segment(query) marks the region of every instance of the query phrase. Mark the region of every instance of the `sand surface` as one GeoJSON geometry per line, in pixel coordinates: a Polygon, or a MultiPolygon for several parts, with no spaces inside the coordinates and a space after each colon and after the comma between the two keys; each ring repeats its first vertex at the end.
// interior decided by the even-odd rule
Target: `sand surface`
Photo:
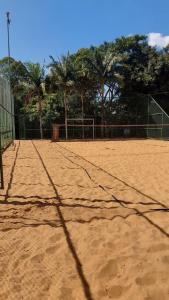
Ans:
{"type": "Polygon", "coordinates": [[[14,150],[11,146],[4,154],[4,166],[6,187],[4,191],[0,190],[0,300],[84,300],[106,300],[111,299],[134,300],[169,300],[169,142],[150,140],[133,140],[131,141],[74,142],[51,143],[47,141],[17,141],[14,150]]]}

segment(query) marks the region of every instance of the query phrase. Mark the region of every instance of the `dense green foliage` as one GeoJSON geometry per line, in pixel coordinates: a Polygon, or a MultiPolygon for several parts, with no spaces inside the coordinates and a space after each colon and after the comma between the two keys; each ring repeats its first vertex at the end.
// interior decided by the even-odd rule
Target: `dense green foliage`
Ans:
{"type": "Polygon", "coordinates": [[[50,127],[52,122],[65,123],[65,117],[87,118],[94,117],[97,124],[109,124],[114,122],[115,116],[120,120],[125,119],[126,107],[128,110],[128,119],[140,99],[140,95],[147,94],[154,94],[163,95],[163,97],[158,96],[159,100],[163,102],[163,106],[169,110],[169,104],[168,100],[169,90],[169,46],[161,50],[149,46],[146,36],[135,35],[130,37],[122,37],[110,43],[105,43],[98,47],[91,47],[87,49],[80,49],[74,54],[64,56],[56,60],[50,56],[51,63],[46,68],[39,65],[41,64],[23,63],[10,58],[10,73],[9,71],[8,58],[5,58],[0,61],[0,72],[7,76],[11,76],[11,84],[15,98],[15,111],[16,115],[24,114],[34,128],[40,125],[42,137],[42,127],[50,127]]]}

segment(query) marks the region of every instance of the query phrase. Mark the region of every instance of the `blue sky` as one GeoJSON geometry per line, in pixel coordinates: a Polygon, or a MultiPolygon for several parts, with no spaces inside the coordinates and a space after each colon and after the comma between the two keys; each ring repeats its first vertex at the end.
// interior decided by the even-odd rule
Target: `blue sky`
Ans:
{"type": "Polygon", "coordinates": [[[161,41],[168,41],[169,29],[169,21],[168,17],[169,7],[169,0],[45,0],[0,0],[0,57],[4,57],[7,52],[6,24],[5,15],[6,11],[10,11],[12,20],[11,27],[11,54],[15,59],[19,59],[24,61],[43,62],[43,60],[49,61],[49,55],[56,57],[69,51],[74,52],[79,48],[84,47],[88,47],[92,45],[98,45],[105,41],[111,41],[122,35],[138,34],[161,33],[164,37],[158,35],[152,37],[153,39],[152,44],[161,38],[161,41]]]}

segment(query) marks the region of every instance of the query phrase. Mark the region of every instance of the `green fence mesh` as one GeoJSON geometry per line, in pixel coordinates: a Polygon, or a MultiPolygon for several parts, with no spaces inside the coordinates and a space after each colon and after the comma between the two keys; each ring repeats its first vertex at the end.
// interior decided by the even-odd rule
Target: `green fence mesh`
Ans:
{"type": "Polygon", "coordinates": [[[148,105],[148,119],[147,123],[156,125],[157,126],[152,126],[147,129],[147,138],[156,138],[169,139],[169,117],[168,115],[158,103],[153,96],[149,96],[148,105]]]}
{"type": "MultiPolygon", "coordinates": [[[[112,115],[109,111],[109,116],[105,115],[105,119],[104,126],[101,126],[100,122],[96,119],[94,120],[94,124],[88,124],[84,119],[84,126],[78,122],[71,124],[69,122],[67,129],[68,135],[68,139],[95,139],[132,138],[160,138],[169,139],[169,117],[168,115],[154,98],[150,95],[136,95],[132,97],[123,97],[117,100],[112,109],[112,115]]],[[[37,127],[38,122],[35,124],[30,122],[23,114],[18,117],[18,123],[19,139],[40,139],[40,131],[38,125],[37,127]]],[[[43,135],[45,139],[51,139],[52,130],[52,126],[47,127],[43,126],[43,135]]],[[[65,126],[63,123],[59,128],[59,133],[60,139],[66,139],[65,126]]]]}
{"type": "Polygon", "coordinates": [[[10,85],[8,81],[9,80],[7,80],[1,76],[0,77],[0,185],[2,188],[3,184],[3,170],[2,157],[2,153],[7,146],[11,143],[14,138],[14,103],[13,98],[11,94],[10,85]]]}

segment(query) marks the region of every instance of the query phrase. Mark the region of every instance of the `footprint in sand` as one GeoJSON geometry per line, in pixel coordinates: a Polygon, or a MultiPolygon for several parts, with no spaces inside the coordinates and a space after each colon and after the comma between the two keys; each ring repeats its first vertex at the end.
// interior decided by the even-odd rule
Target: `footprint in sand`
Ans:
{"type": "Polygon", "coordinates": [[[5,272],[7,268],[7,266],[8,264],[4,262],[1,262],[0,265],[0,278],[3,277],[4,277],[5,272]]]}
{"type": "Polygon", "coordinates": [[[51,280],[47,277],[44,277],[41,281],[40,285],[43,292],[47,292],[50,288],[51,284],[51,280]]]}
{"type": "Polygon", "coordinates": [[[118,285],[115,286],[111,286],[113,287],[106,288],[102,286],[98,292],[97,297],[98,295],[98,299],[101,299],[106,297],[107,300],[107,295],[109,299],[118,299],[123,295],[127,293],[125,292],[129,289],[129,285],[128,287],[125,287],[118,285]]]}
{"type": "Polygon", "coordinates": [[[20,261],[18,259],[14,264],[13,266],[15,268],[13,269],[17,269],[20,263],[20,261]]]}
{"type": "Polygon", "coordinates": [[[24,254],[20,256],[20,260],[24,260],[30,256],[29,254],[24,254]]]}
{"type": "Polygon", "coordinates": [[[19,284],[17,284],[13,286],[13,289],[15,293],[17,293],[21,292],[22,288],[23,287],[19,284]]]}
{"type": "Polygon", "coordinates": [[[103,266],[98,274],[98,277],[101,278],[105,277],[108,278],[112,279],[113,276],[114,278],[117,274],[118,270],[118,266],[116,260],[110,259],[112,260],[110,260],[103,266]]]}
{"type": "Polygon", "coordinates": [[[93,248],[94,246],[94,248],[99,246],[102,245],[102,241],[99,239],[95,239],[97,240],[93,240],[91,243],[91,247],[93,248]]]}
{"type": "Polygon", "coordinates": [[[49,239],[50,242],[54,243],[60,240],[63,236],[62,234],[56,234],[51,237],[49,239]]]}
{"type": "Polygon", "coordinates": [[[31,243],[27,242],[26,243],[25,242],[21,248],[21,250],[28,251],[30,246],[30,244],[31,243]]]}
{"type": "Polygon", "coordinates": [[[8,287],[7,290],[8,291],[0,290],[0,299],[11,299],[9,298],[10,296],[10,291],[8,287]]]}
{"type": "Polygon", "coordinates": [[[54,247],[50,247],[46,249],[46,253],[49,254],[53,254],[57,251],[58,247],[56,246],[52,246],[54,247]]]}
{"type": "Polygon", "coordinates": [[[137,277],[135,280],[137,285],[142,286],[146,285],[146,286],[155,284],[156,280],[153,275],[153,274],[146,273],[148,274],[144,274],[146,275],[142,277],[137,277]]]}
{"type": "Polygon", "coordinates": [[[22,256],[18,259],[20,260],[17,260],[14,264],[14,269],[16,269],[20,264],[21,266],[21,263],[25,261],[25,259],[29,257],[31,255],[27,254],[22,254],[24,255],[20,255],[22,256]]]}
{"type": "Polygon", "coordinates": [[[112,299],[117,299],[121,297],[123,293],[124,294],[125,293],[128,288],[129,287],[117,286],[113,286],[108,290],[108,294],[111,300],[112,299]]]}
{"type": "Polygon", "coordinates": [[[162,290],[160,290],[152,292],[152,294],[146,297],[145,300],[168,300],[168,298],[164,293],[162,290]]]}
{"type": "Polygon", "coordinates": [[[115,249],[116,246],[115,245],[113,242],[109,241],[109,242],[104,243],[104,247],[106,248],[115,249]]]}
{"type": "Polygon", "coordinates": [[[64,300],[62,299],[67,300],[74,300],[73,296],[72,295],[72,289],[64,287],[60,287],[62,288],[60,290],[61,294],[59,298],[59,300],[64,300]]]}
{"type": "Polygon", "coordinates": [[[162,258],[162,262],[166,264],[169,264],[169,256],[163,256],[162,258]]]}
{"type": "Polygon", "coordinates": [[[1,258],[7,255],[7,253],[4,249],[0,249],[0,256],[1,258]]]}
{"type": "Polygon", "coordinates": [[[31,258],[31,262],[34,263],[41,263],[43,261],[44,255],[45,254],[39,254],[37,255],[36,255],[31,258]]]}
{"type": "Polygon", "coordinates": [[[148,252],[156,252],[160,251],[169,250],[169,245],[163,243],[159,243],[159,244],[154,245],[149,248],[148,252]]]}

